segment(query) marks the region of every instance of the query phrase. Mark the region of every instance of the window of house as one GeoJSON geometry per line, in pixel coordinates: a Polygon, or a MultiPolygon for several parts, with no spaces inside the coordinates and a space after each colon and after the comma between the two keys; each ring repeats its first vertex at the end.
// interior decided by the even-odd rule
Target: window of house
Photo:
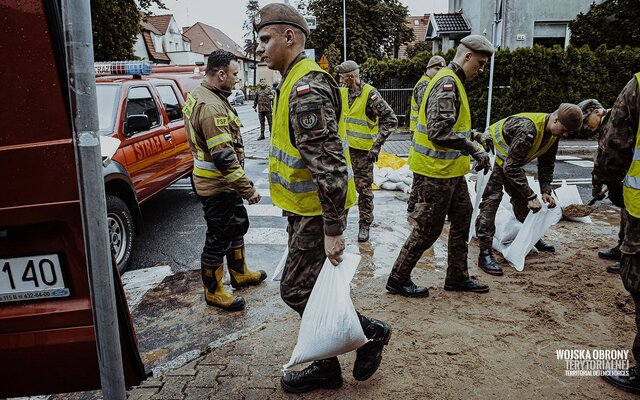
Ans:
{"type": "Polygon", "coordinates": [[[420,21],[418,20],[414,20],[414,24],[415,26],[419,26],[420,25],[420,21]]]}
{"type": "Polygon", "coordinates": [[[535,22],[534,27],[533,44],[542,45],[540,46],[550,47],[557,45],[564,47],[568,46],[569,41],[568,22],[535,22]]]}
{"type": "Polygon", "coordinates": [[[177,97],[171,85],[162,85],[156,87],[159,94],[161,100],[164,105],[168,117],[170,121],[178,120],[183,118],[181,108],[177,97]]]}
{"type": "Polygon", "coordinates": [[[127,132],[126,119],[132,115],[139,115],[143,114],[148,117],[151,127],[158,126],[160,123],[159,113],[155,102],[148,88],[146,87],[132,87],[129,91],[127,101],[125,116],[125,132],[127,132]]]}

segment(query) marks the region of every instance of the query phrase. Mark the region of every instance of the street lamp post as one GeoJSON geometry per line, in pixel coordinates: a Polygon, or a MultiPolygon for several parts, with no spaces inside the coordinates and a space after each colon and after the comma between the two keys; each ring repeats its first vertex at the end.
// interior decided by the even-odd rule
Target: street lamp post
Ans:
{"type": "Polygon", "coordinates": [[[343,56],[343,61],[347,60],[347,47],[346,24],[346,0],[343,0],[343,52],[344,58],[343,56]]]}

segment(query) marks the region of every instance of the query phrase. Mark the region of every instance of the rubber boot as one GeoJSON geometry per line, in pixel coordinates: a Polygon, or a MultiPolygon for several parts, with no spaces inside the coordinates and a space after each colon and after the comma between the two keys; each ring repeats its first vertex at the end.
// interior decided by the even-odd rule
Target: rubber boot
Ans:
{"type": "Polygon", "coordinates": [[[205,300],[207,305],[221,308],[228,311],[235,311],[242,310],[245,306],[245,301],[243,297],[239,296],[234,296],[225,289],[222,283],[223,275],[223,264],[216,266],[205,265],[204,262],[201,266],[201,270],[204,288],[205,288],[205,300]]]}
{"type": "Polygon", "coordinates": [[[265,271],[262,270],[254,271],[248,268],[246,264],[244,243],[237,245],[232,245],[226,254],[228,267],[230,275],[231,285],[235,288],[239,288],[250,285],[257,285],[266,279],[267,275],[265,271]]]}

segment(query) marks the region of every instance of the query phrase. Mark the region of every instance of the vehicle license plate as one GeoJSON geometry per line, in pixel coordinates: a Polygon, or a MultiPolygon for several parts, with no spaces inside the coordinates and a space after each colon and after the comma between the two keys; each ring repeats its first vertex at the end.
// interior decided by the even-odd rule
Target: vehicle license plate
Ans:
{"type": "Polygon", "coordinates": [[[23,301],[47,298],[67,297],[71,294],[65,283],[59,256],[55,254],[10,258],[0,258],[0,303],[4,302],[23,301]]]}

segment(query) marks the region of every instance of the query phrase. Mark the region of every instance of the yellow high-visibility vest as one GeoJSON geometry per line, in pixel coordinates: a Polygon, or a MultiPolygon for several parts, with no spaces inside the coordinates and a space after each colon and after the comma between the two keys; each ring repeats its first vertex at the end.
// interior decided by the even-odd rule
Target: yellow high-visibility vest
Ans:
{"type": "MultiPolygon", "coordinates": [[[[623,192],[625,208],[626,208],[630,215],[636,218],[640,218],[640,123],[639,123],[636,134],[635,148],[634,149],[632,162],[624,180],[623,192]]],[[[636,73],[635,76],[639,86],[638,90],[640,91],[640,73],[636,73]]]]}
{"type": "Polygon", "coordinates": [[[453,77],[460,95],[460,109],[458,117],[452,129],[460,136],[468,138],[470,134],[471,124],[470,110],[465,88],[459,78],[449,67],[445,67],[436,74],[428,85],[420,106],[417,125],[413,137],[412,145],[409,152],[409,164],[411,171],[425,176],[437,178],[450,178],[463,176],[470,171],[470,157],[463,155],[460,151],[436,145],[430,141],[427,134],[426,107],[430,93],[437,82],[446,77],[453,77]]]}
{"type": "MultiPolygon", "coordinates": [[[[282,209],[303,216],[315,216],[322,215],[322,211],[316,185],[310,172],[297,149],[291,142],[289,128],[289,98],[294,84],[304,76],[311,72],[316,71],[329,75],[312,60],[305,58],[297,63],[291,70],[282,85],[280,92],[274,100],[273,121],[273,133],[271,137],[271,145],[269,161],[269,171],[270,193],[273,204],[282,209]]],[[[356,201],[356,192],[345,130],[340,129],[339,133],[348,169],[348,183],[346,200],[344,205],[345,209],[354,205],[356,201]]]]}
{"type": "Polygon", "coordinates": [[[347,135],[349,147],[362,150],[371,150],[379,132],[378,125],[378,117],[373,120],[369,119],[366,114],[366,104],[373,86],[365,83],[359,96],[354,100],[353,104],[349,107],[348,98],[348,88],[342,87],[340,89],[342,100],[342,106],[343,114],[340,121],[344,126],[347,135]]]}
{"type": "MultiPolygon", "coordinates": [[[[527,155],[526,160],[527,163],[547,152],[550,147],[556,142],[557,137],[552,135],[548,142],[542,147],[540,147],[544,134],[546,118],[548,114],[544,113],[520,113],[513,116],[516,117],[526,118],[530,120],[534,123],[536,130],[536,135],[532,146],[527,155]]],[[[503,127],[507,117],[491,125],[490,130],[496,151],[496,163],[501,167],[509,152],[509,146],[507,145],[503,135],[503,127]]]]}
{"type": "Polygon", "coordinates": [[[423,75],[414,87],[414,92],[413,90],[411,99],[410,122],[410,130],[415,133],[417,124],[419,111],[421,104],[418,104],[415,95],[415,87],[416,87],[426,80],[428,82],[432,79],[426,75],[423,75]]]}

